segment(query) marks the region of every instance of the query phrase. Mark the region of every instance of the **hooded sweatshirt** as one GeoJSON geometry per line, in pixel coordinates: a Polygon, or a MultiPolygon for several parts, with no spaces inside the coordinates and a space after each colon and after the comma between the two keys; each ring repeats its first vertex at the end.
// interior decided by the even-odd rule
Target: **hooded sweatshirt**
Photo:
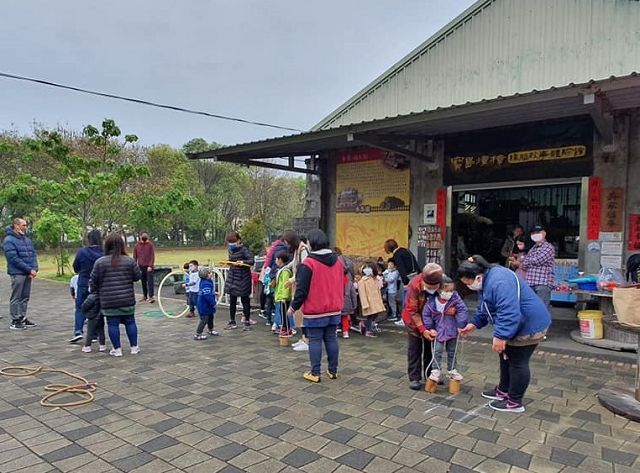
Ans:
{"type": "Polygon", "coordinates": [[[336,254],[327,248],[316,251],[312,251],[306,259],[299,265],[296,276],[296,291],[290,307],[295,311],[302,309],[306,327],[324,327],[328,325],[338,325],[340,321],[340,316],[344,303],[344,288],[343,283],[344,269],[336,254]]]}
{"type": "Polygon", "coordinates": [[[16,232],[11,225],[6,228],[6,236],[3,242],[3,249],[7,262],[7,273],[10,275],[27,275],[33,270],[38,271],[38,266],[36,254],[32,244],[31,240],[24,235],[16,232]]]}
{"type": "Polygon", "coordinates": [[[89,283],[89,278],[95,262],[98,259],[103,256],[103,252],[101,246],[86,246],[88,247],[81,248],[76,255],[73,262],[73,269],[78,275],[78,287],[88,287],[89,283]]]}
{"type": "Polygon", "coordinates": [[[134,246],[133,254],[133,258],[137,263],[141,267],[153,267],[155,264],[155,251],[153,243],[149,239],[146,242],[140,241],[134,246]]]}

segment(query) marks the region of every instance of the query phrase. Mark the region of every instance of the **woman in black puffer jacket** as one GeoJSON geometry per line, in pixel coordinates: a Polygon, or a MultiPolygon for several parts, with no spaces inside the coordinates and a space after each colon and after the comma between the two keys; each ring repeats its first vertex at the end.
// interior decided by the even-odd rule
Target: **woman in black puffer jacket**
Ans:
{"type": "Polygon", "coordinates": [[[240,236],[237,232],[230,232],[226,237],[229,252],[228,259],[231,264],[225,280],[225,293],[230,295],[230,319],[227,329],[234,329],[238,327],[235,319],[238,296],[242,303],[244,318],[243,317],[244,326],[243,330],[250,330],[250,298],[252,285],[251,270],[254,263],[254,258],[250,253],[248,249],[242,242],[240,236]]]}
{"type": "Polygon", "coordinates": [[[89,283],[91,292],[98,293],[102,314],[106,317],[109,336],[113,346],[110,355],[118,357],[122,356],[119,325],[124,324],[131,348],[131,354],[138,354],[140,350],[137,338],[137,326],[135,320],[135,296],[133,283],[141,278],[140,269],[133,259],[127,256],[124,242],[121,236],[116,234],[110,234],[105,240],[105,255],[96,261],[92,270],[89,283]]]}

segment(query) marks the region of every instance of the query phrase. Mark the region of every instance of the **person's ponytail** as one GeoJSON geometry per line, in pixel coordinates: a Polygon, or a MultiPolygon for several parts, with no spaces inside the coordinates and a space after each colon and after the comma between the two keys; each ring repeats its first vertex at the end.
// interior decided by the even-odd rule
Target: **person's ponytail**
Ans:
{"type": "Polygon", "coordinates": [[[464,278],[473,279],[480,274],[484,274],[492,266],[483,256],[479,255],[473,255],[459,265],[457,272],[459,278],[464,278]]]}

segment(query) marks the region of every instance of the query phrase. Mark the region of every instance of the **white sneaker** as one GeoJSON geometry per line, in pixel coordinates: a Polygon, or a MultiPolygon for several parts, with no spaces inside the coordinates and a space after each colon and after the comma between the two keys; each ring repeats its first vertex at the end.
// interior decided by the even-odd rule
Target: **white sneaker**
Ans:
{"type": "Polygon", "coordinates": [[[130,352],[133,355],[139,354],[140,352],[141,351],[139,346],[132,346],[130,352]]]}
{"type": "Polygon", "coordinates": [[[441,371],[438,369],[433,369],[430,374],[429,377],[430,380],[437,382],[439,382],[441,374],[441,371]]]}
{"type": "Polygon", "coordinates": [[[449,371],[449,375],[450,379],[452,379],[456,381],[461,381],[463,380],[463,376],[455,369],[449,371]]]}
{"type": "Polygon", "coordinates": [[[112,348],[109,353],[110,356],[118,357],[122,357],[122,350],[123,349],[119,348],[118,349],[112,348]]]}
{"type": "Polygon", "coordinates": [[[84,353],[91,353],[92,351],[92,350],[91,346],[83,346],[81,350],[84,353]]]}
{"type": "Polygon", "coordinates": [[[342,338],[345,339],[349,339],[350,337],[350,336],[348,332],[344,332],[342,335],[342,338]]]}
{"type": "Polygon", "coordinates": [[[293,351],[300,352],[305,352],[309,351],[309,345],[303,342],[301,345],[298,345],[293,348],[293,351]]]}
{"type": "Polygon", "coordinates": [[[293,348],[305,342],[301,339],[299,340],[297,341],[299,342],[296,342],[291,345],[292,347],[293,348]]]}
{"type": "Polygon", "coordinates": [[[106,345],[99,345],[99,352],[105,352],[107,348],[106,345]]]}
{"type": "Polygon", "coordinates": [[[276,331],[278,327],[274,322],[271,327],[271,331],[276,331]]]}
{"type": "Polygon", "coordinates": [[[394,322],[394,325],[399,326],[405,326],[404,321],[402,320],[398,320],[400,321],[394,322]]]}

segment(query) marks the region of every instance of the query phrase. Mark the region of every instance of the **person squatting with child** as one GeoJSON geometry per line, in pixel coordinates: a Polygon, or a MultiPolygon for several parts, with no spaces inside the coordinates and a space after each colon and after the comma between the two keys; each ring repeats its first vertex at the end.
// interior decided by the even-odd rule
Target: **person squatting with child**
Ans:
{"type": "Polygon", "coordinates": [[[432,369],[428,378],[437,383],[441,382],[444,373],[441,367],[444,350],[447,354],[447,370],[449,378],[460,382],[464,377],[457,371],[458,330],[466,327],[468,318],[468,310],[462,299],[455,289],[454,281],[449,277],[443,274],[439,291],[424,304],[423,315],[424,325],[434,338],[432,369]]]}

